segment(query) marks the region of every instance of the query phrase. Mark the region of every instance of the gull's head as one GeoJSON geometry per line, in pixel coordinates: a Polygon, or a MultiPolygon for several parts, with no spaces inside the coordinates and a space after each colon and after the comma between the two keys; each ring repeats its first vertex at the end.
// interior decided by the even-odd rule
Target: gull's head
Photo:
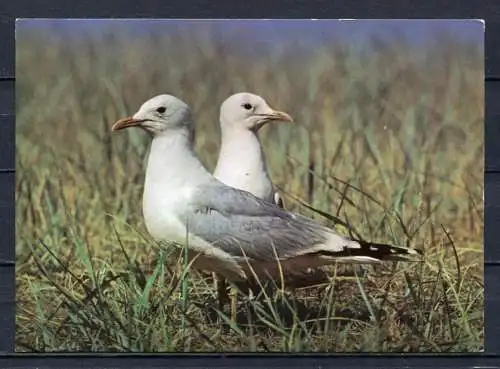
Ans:
{"type": "Polygon", "coordinates": [[[262,97],[254,94],[244,92],[235,94],[226,99],[221,105],[220,114],[220,121],[222,130],[233,128],[242,128],[256,132],[268,122],[292,122],[293,120],[291,116],[284,112],[272,109],[262,97]]]}
{"type": "Polygon", "coordinates": [[[117,121],[112,127],[112,131],[116,131],[131,127],[138,127],[150,132],[154,137],[166,131],[177,128],[190,128],[191,115],[189,106],[181,100],[172,95],[164,94],[154,97],[142,104],[138,111],[131,117],[124,118],[117,121]]]}

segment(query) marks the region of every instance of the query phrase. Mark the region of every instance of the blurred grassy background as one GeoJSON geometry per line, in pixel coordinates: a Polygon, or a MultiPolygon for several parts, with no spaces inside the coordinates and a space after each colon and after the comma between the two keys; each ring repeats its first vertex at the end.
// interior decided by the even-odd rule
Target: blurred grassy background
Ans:
{"type": "MultiPolygon", "coordinates": [[[[217,27],[209,23],[193,23],[165,28],[164,23],[141,31],[122,22],[95,30],[90,23],[72,32],[56,27],[25,27],[18,22],[16,86],[16,161],[17,349],[23,351],[415,351],[478,351],[483,341],[483,135],[484,105],[483,44],[440,32],[424,42],[413,42],[395,33],[367,35],[359,44],[342,37],[318,37],[316,44],[301,38],[300,32],[267,43],[254,37],[245,29],[217,27]],[[270,299],[241,308],[246,320],[238,325],[206,317],[215,292],[209,282],[196,271],[179,280],[177,273],[162,264],[164,254],[146,238],[141,209],[144,164],[149,138],[135,130],[111,136],[111,123],[136,111],[142,102],[159,93],[172,93],[192,106],[196,122],[196,149],[205,165],[213,170],[219,147],[218,110],[221,102],[233,92],[248,91],[262,95],[272,107],[289,112],[296,121],[294,126],[266,127],[260,132],[273,180],[283,191],[287,208],[327,221],[297,203],[297,197],[324,212],[349,220],[364,238],[423,248],[426,262],[416,265],[388,265],[363,268],[370,273],[352,278],[333,278],[329,285],[296,290],[293,303],[270,299]]],[[[331,275],[354,267],[332,267],[331,275]]]]}

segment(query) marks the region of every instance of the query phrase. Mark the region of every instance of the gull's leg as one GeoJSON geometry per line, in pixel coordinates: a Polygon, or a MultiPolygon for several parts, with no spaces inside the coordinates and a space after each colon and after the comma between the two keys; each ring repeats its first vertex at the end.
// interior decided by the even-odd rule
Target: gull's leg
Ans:
{"type": "Polygon", "coordinates": [[[224,306],[227,300],[228,300],[227,291],[227,286],[226,279],[223,277],[214,273],[215,282],[217,290],[218,304],[218,308],[222,313],[224,310],[224,306]]]}
{"type": "Polygon", "coordinates": [[[212,272],[213,286],[214,290],[218,291],[218,284],[219,286],[218,280],[219,280],[216,273],[214,272],[212,272]]]}
{"type": "Polygon", "coordinates": [[[271,279],[265,284],[264,288],[267,295],[268,297],[274,301],[276,301],[280,294],[282,290],[282,288],[277,288],[271,279]]]}
{"type": "Polygon", "coordinates": [[[231,292],[230,290],[231,296],[231,315],[230,317],[232,322],[235,323],[236,323],[237,313],[237,303],[238,291],[236,287],[235,286],[231,286],[231,292]]]}

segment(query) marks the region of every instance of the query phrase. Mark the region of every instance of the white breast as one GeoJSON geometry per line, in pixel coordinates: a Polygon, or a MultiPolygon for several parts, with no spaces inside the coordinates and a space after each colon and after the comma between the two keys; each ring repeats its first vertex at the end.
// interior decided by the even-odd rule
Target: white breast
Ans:
{"type": "Polygon", "coordinates": [[[269,201],[273,201],[274,193],[272,183],[267,172],[264,154],[262,150],[258,136],[255,133],[245,129],[223,132],[222,137],[221,149],[217,165],[214,174],[216,178],[225,184],[232,187],[249,192],[258,197],[269,201]]]}
{"type": "Polygon", "coordinates": [[[208,242],[193,234],[188,233],[184,222],[175,214],[182,213],[176,211],[189,202],[191,196],[193,192],[193,188],[186,185],[181,189],[175,190],[175,196],[171,196],[169,193],[164,191],[164,186],[158,186],[150,185],[144,193],[143,202],[143,210],[146,226],[151,236],[155,239],[159,241],[175,242],[181,245],[189,245],[188,253],[190,261],[193,260],[192,268],[198,269],[215,271],[223,275],[232,280],[243,279],[244,275],[240,267],[231,255],[215,247],[208,242]]]}
{"type": "Polygon", "coordinates": [[[176,191],[174,196],[169,192],[159,186],[152,184],[145,190],[143,198],[143,212],[146,226],[149,232],[154,239],[184,243],[186,238],[186,228],[179,217],[177,209],[181,208],[182,202],[187,203],[190,195],[190,188],[186,188],[181,191],[176,191]]]}

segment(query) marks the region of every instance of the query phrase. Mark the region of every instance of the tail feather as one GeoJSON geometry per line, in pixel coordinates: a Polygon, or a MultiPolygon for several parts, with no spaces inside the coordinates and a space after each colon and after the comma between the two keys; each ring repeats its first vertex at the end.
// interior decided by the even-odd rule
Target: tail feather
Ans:
{"type": "Polygon", "coordinates": [[[340,250],[337,246],[334,250],[331,250],[326,248],[314,251],[317,254],[326,257],[334,258],[337,261],[367,263],[375,263],[379,261],[417,261],[421,258],[422,254],[420,250],[394,245],[363,241],[347,241],[340,250]]]}

